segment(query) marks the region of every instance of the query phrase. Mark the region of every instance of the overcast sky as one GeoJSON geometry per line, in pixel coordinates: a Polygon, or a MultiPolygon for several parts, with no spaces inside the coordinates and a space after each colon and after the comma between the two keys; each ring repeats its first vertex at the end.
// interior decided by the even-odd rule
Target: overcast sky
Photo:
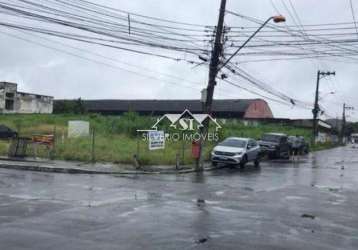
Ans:
{"type": "MultiPolygon", "coordinates": [[[[150,79],[115,68],[106,66],[34,44],[0,33],[0,81],[18,82],[20,91],[40,93],[53,96],[59,99],[81,98],[86,99],[181,99],[200,98],[200,89],[206,87],[208,66],[194,67],[189,64],[139,55],[112,49],[60,40],[62,42],[90,50],[99,54],[144,67],[166,74],[175,75],[200,84],[193,89],[182,85],[192,86],[191,82],[177,85],[155,79],[150,79]]],[[[341,116],[343,101],[358,108],[358,87],[356,80],[358,73],[357,64],[338,62],[332,57],[331,61],[315,60],[260,62],[244,64],[240,66],[262,80],[288,95],[307,102],[313,102],[317,70],[330,71],[336,71],[336,77],[321,80],[321,87],[322,103],[331,116],[341,116]],[[325,95],[332,91],[336,91],[335,95],[325,95]]],[[[185,22],[212,25],[216,25],[220,0],[214,0],[101,0],[96,2],[110,6],[146,15],[185,22]]],[[[299,16],[303,24],[312,24],[346,22],[353,22],[349,0],[292,0],[299,16]]],[[[260,19],[264,19],[277,13],[270,0],[252,0],[248,1],[228,0],[227,9],[260,19]]],[[[275,117],[308,118],[312,116],[311,111],[294,107],[283,106],[269,101],[275,117]]],[[[216,98],[256,98],[257,96],[220,82],[216,98]]],[[[242,19],[232,16],[226,15],[226,26],[238,26],[247,24],[242,19]]],[[[274,0],[277,9],[286,16],[288,25],[293,24],[283,5],[281,0],[274,0]]],[[[0,27],[0,32],[6,32],[15,35],[21,34],[0,27]]],[[[358,16],[358,0],[353,0],[356,12],[358,16]]],[[[37,40],[53,47],[61,47],[42,40],[37,40]]],[[[349,119],[357,120],[357,115],[353,112],[349,119]]],[[[82,56],[94,58],[83,52],[82,56]]],[[[135,71],[145,71],[142,67],[135,71]]],[[[111,64],[118,65],[113,60],[111,64]]]]}

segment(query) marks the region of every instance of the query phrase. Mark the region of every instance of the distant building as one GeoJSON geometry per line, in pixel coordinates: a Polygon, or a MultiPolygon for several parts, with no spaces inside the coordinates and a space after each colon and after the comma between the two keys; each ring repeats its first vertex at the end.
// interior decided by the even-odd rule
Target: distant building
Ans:
{"type": "Polygon", "coordinates": [[[26,93],[17,91],[17,84],[15,83],[4,82],[0,82],[0,114],[23,113],[21,114],[41,113],[45,114],[52,113],[53,109],[53,97],[36,94],[26,93]]]}
{"type": "MultiPolygon", "coordinates": [[[[198,100],[82,100],[81,102],[87,112],[98,113],[106,115],[120,115],[127,112],[135,112],[144,115],[161,116],[167,114],[177,114],[181,113],[186,109],[193,113],[202,113],[202,103],[198,100]]],[[[273,118],[272,112],[267,102],[261,99],[230,99],[222,100],[218,99],[213,101],[212,115],[216,118],[234,118],[238,119],[255,118],[273,118]]],[[[70,102],[75,102],[77,101],[55,100],[55,106],[58,107],[64,106],[70,102]]]]}
{"type": "Polygon", "coordinates": [[[342,127],[343,124],[342,119],[334,118],[336,119],[327,119],[325,122],[331,125],[333,129],[334,128],[336,131],[340,131],[342,127]]]}
{"type": "MultiPolygon", "coordinates": [[[[318,142],[324,143],[327,142],[338,142],[338,137],[334,133],[332,126],[328,123],[324,121],[319,119],[317,124],[318,126],[318,134],[316,140],[318,142]]],[[[313,127],[313,119],[295,119],[297,120],[292,120],[291,124],[295,126],[305,128],[312,129],[313,127]]]]}

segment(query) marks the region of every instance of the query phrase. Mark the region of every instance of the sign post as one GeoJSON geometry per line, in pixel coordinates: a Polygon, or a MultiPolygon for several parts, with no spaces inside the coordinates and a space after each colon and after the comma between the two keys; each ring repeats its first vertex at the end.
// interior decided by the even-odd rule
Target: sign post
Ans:
{"type": "Polygon", "coordinates": [[[155,150],[164,149],[165,147],[165,135],[164,131],[149,131],[148,134],[149,150],[155,150]]]}

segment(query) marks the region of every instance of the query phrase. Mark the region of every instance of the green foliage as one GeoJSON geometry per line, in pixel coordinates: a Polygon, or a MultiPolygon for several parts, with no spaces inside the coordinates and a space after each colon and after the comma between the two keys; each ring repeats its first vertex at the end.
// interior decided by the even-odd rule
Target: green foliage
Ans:
{"type": "Polygon", "coordinates": [[[87,111],[83,102],[80,97],[79,99],[75,100],[71,100],[55,101],[54,103],[53,112],[56,114],[85,114],[87,111]]]}
{"type": "Polygon", "coordinates": [[[151,129],[154,124],[156,120],[152,118],[145,116],[140,116],[136,113],[132,112],[128,112],[121,116],[120,121],[116,124],[114,128],[116,133],[120,133],[132,136],[136,136],[137,134],[137,130],[146,130],[151,129]]]}
{"type": "MultiPolygon", "coordinates": [[[[177,155],[184,164],[190,164],[194,161],[191,155],[191,141],[180,142],[167,141],[165,150],[149,151],[147,142],[143,141],[142,134],[137,133],[138,129],[150,130],[156,121],[155,117],[140,116],[132,111],[121,116],[105,116],[97,114],[66,114],[44,115],[39,114],[25,115],[0,115],[0,123],[18,131],[21,136],[31,136],[35,134],[51,134],[56,133],[56,137],[55,158],[65,160],[90,161],[91,157],[92,137],[71,139],[67,137],[67,129],[68,121],[75,120],[79,120],[90,121],[91,129],[95,129],[95,157],[97,161],[127,163],[133,163],[133,154],[139,154],[139,158],[142,164],[175,164],[177,155]]],[[[256,126],[245,126],[243,122],[228,119],[226,123],[221,122],[223,128],[218,132],[221,140],[230,136],[249,137],[257,139],[261,137],[263,133],[270,132],[279,132],[291,135],[301,135],[306,137],[306,140],[310,141],[311,131],[306,129],[292,127],[275,124],[260,124],[256,126]]],[[[210,151],[216,145],[213,143],[206,143],[204,155],[206,159],[209,159],[210,151]]],[[[0,142],[0,155],[7,155],[8,142],[0,142]]],[[[47,157],[48,153],[43,147],[39,152],[40,156],[47,157]]],[[[162,125],[166,132],[170,131],[174,128],[169,128],[169,124],[163,123],[162,125]]],[[[324,149],[332,145],[318,145],[316,149],[324,149]]],[[[215,132],[215,127],[211,125],[210,130],[215,132]]]]}
{"type": "Polygon", "coordinates": [[[336,144],[329,142],[325,142],[327,143],[317,143],[316,145],[312,146],[311,147],[311,151],[318,151],[322,150],[329,149],[333,148],[337,146],[336,144]]]}
{"type": "Polygon", "coordinates": [[[297,128],[297,127],[278,124],[268,124],[246,125],[242,122],[233,120],[225,123],[222,130],[220,130],[220,137],[221,139],[232,136],[245,137],[256,139],[260,139],[264,133],[275,132],[280,133],[284,133],[288,135],[297,135],[304,136],[307,141],[310,141],[311,137],[311,130],[303,128],[297,128]]]}
{"type": "Polygon", "coordinates": [[[354,133],[358,133],[358,122],[353,123],[351,125],[353,134],[354,133]]]}

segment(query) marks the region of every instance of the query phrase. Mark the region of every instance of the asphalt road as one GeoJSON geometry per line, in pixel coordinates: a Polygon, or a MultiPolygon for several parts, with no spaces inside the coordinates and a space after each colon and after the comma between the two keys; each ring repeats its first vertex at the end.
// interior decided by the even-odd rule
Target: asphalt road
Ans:
{"type": "Polygon", "coordinates": [[[65,175],[0,169],[0,249],[9,250],[31,249],[35,250],[78,249],[131,249],[276,249],[358,249],[358,150],[348,147],[321,152],[302,159],[297,163],[287,162],[276,162],[264,163],[259,169],[249,166],[244,170],[228,169],[202,174],[141,176],[65,175]]]}

